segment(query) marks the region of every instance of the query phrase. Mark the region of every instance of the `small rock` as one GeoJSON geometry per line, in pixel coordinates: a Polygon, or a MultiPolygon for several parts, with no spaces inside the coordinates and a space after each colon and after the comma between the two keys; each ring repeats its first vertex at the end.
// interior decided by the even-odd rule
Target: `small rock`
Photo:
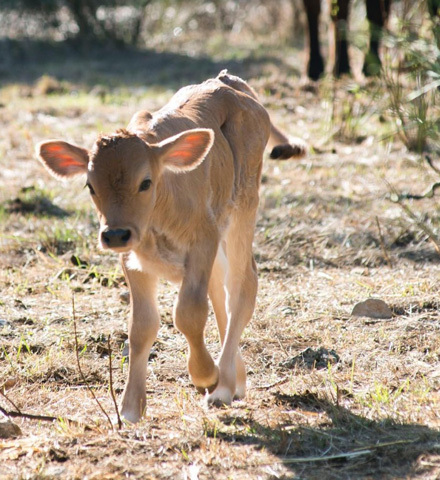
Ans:
{"type": "Polygon", "coordinates": [[[20,427],[14,423],[9,420],[5,415],[1,414],[0,415],[0,438],[6,439],[7,438],[15,438],[21,435],[22,435],[22,433],[20,427]]]}
{"type": "Polygon", "coordinates": [[[122,303],[129,304],[130,302],[130,295],[129,291],[121,292],[119,296],[122,303]]]}
{"type": "Polygon", "coordinates": [[[383,300],[370,298],[362,302],[360,302],[355,305],[351,314],[352,316],[361,317],[366,317],[376,319],[388,319],[392,318],[392,312],[390,308],[383,300]]]}

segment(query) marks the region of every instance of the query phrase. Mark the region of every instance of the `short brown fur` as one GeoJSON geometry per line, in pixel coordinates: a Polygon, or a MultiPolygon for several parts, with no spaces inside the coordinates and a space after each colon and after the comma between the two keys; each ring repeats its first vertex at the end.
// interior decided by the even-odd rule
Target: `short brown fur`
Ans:
{"type": "Polygon", "coordinates": [[[136,113],[127,128],[112,135],[99,137],[91,151],[59,141],[42,142],[38,147],[38,157],[54,175],[62,178],[85,172],[100,222],[100,246],[119,252],[131,295],[131,312],[129,324],[130,361],[128,379],[122,402],[122,414],[128,421],[135,422],[141,417],[146,406],[145,387],[147,359],[159,327],[159,316],[156,303],[156,285],[159,277],[180,283],[180,289],[174,310],[174,324],[186,336],[189,346],[188,368],[192,381],[199,390],[207,393],[207,404],[229,404],[235,398],[244,398],[246,387],[246,372],[239,348],[240,337],[253,313],[257,290],[257,271],[252,252],[252,246],[264,149],[269,140],[277,148],[279,158],[304,155],[304,145],[299,141],[293,143],[271,123],[267,112],[259,102],[254,91],[242,80],[223,72],[215,79],[181,89],[166,106],[153,115],[145,111],[136,113]],[[208,312],[208,295],[211,300],[218,324],[222,347],[218,362],[214,362],[204,343],[204,330],[208,312]]]}

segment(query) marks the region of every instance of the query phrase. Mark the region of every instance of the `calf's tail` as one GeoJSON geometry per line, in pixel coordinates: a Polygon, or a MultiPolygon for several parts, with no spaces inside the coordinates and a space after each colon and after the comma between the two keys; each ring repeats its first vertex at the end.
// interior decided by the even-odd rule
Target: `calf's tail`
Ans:
{"type": "MultiPolygon", "coordinates": [[[[271,126],[270,137],[268,143],[269,148],[271,148],[270,159],[283,160],[293,158],[299,159],[305,156],[307,149],[306,143],[301,139],[296,137],[290,138],[271,122],[271,126]]],[[[219,74],[217,78],[227,85],[250,96],[256,100],[259,101],[258,97],[254,89],[248,85],[245,81],[238,77],[227,73],[227,70],[223,70],[219,74]]]]}

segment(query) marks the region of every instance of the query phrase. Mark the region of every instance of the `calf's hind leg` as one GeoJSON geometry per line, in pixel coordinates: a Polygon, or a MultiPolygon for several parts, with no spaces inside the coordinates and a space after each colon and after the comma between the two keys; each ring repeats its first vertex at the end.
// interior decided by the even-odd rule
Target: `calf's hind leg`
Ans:
{"type": "MultiPolygon", "coordinates": [[[[226,255],[223,246],[220,245],[213,268],[209,286],[209,295],[214,311],[218,327],[221,343],[223,346],[225,339],[228,323],[227,304],[228,301],[225,289],[225,285],[228,266],[226,255]]],[[[244,362],[239,348],[236,357],[236,386],[234,398],[244,398],[246,391],[246,374],[244,362]]]]}
{"type": "Polygon", "coordinates": [[[226,253],[228,261],[228,268],[226,278],[227,302],[227,327],[221,354],[218,362],[219,372],[219,379],[217,387],[207,398],[208,404],[220,405],[231,403],[235,394],[244,395],[246,378],[243,367],[239,380],[240,384],[237,384],[237,362],[240,337],[244,329],[250,320],[254,310],[257,291],[257,276],[256,265],[252,253],[252,242],[254,234],[254,226],[256,209],[243,212],[232,220],[226,240],[226,253]]]}

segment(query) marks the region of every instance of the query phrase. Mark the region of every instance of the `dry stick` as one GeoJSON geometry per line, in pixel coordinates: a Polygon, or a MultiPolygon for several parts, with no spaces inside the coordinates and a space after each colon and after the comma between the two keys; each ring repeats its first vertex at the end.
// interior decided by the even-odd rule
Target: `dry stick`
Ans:
{"type": "MultiPolygon", "coordinates": [[[[397,195],[399,199],[410,199],[419,200],[427,198],[433,198],[435,195],[437,189],[440,188],[440,182],[435,182],[427,189],[425,193],[421,194],[409,194],[411,193],[397,195]]],[[[428,164],[432,170],[436,173],[440,175],[440,169],[434,165],[433,161],[429,155],[425,155],[425,159],[428,164]]]]}
{"type": "Polygon", "coordinates": [[[286,377],[286,378],[281,379],[270,384],[262,385],[253,387],[254,390],[268,390],[274,387],[288,382],[289,380],[290,379],[286,377]]]}
{"type": "Polygon", "coordinates": [[[440,182],[435,182],[435,183],[431,185],[425,193],[421,194],[413,194],[409,193],[399,194],[398,195],[399,200],[406,199],[420,200],[429,198],[433,198],[435,194],[437,189],[440,188],[440,182]]]}
{"type": "Polygon", "coordinates": [[[381,229],[380,223],[377,215],[376,217],[376,221],[378,229],[379,235],[379,239],[383,254],[390,268],[393,268],[393,264],[391,259],[388,254],[385,244],[381,229]]]}
{"type": "Polygon", "coordinates": [[[391,200],[399,205],[405,212],[417,225],[428,237],[434,245],[434,247],[438,254],[440,254],[440,243],[436,235],[430,228],[417,218],[417,217],[408,206],[403,203],[401,198],[393,186],[389,182],[385,181],[392,193],[391,200]]]}
{"type": "Polygon", "coordinates": [[[77,332],[76,320],[75,309],[74,296],[72,293],[72,313],[74,329],[75,348],[76,358],[78,369],[81,377],[87,388],[103,413],[107,419],[113,431],[113,425],[111,420],[109,416],[99,401],[95,394],[93,390],[90,386],[83,373],[81,367],[78,350],[79,350],[77,332]]]}
{"type": "Polygon", "coordinates": [[[108,344],[109,358],[109,373],[110,391],[113,401],[117,417],[118,425],[118,429],[122,429],[122,424],[117,403],[113,386],[112,367],[112,353],[110,340],[111,336],[109,335],[107,340],[108,344]]]}
{"type": "Polygon", "coordinates": [[[62,418],[68,422],[74,424],[78,425],[83,426],[90,429],[91,428],[87,426],[78,421],[63,417],[57,417],[51,416],[31,414],[26,413],[21,411],[18,407],[5,393],[0,390],[0,394],[10,403],[13,405],[16,410],[14,411],[8,411],[0,406],[0,412],[1,412],[8,417],[17,417],[30,419],[42,421],[47,421],[52,422],[57,421],[62,418]]]}
{"type": "Polygon", "coordinates": [[[416,223],[423,231],[428,237],[434,245],[434,247],[438,254],[440,254],[440,244],[434,232],[426,225],[417,218],[417,217],[408,206],[404,205],[402,202],[398,202],[398,203],[401,207],[412,220],[416,222],[416,223]]]}
{"type": "Polygon", "coordinates": [[[440,169],[434,165],[432,160],[430,156],[429,155],[425,155],[425,159],[428,164],[431,168],[433,170],[438,174],[440,175],[440,169]]]}
{"type": "Polygon", "coordinates": [[[48,416],[42,415],[38,415],[28,414],[20,411],[8,411],[0,406],[0,412],[1,412],[8,417],[16,417],[32,419],[42,421],[49,421],[51,422],[59,420],[59,417],[48,416]]]}
{"type": "Polygon", "coordinates": [[[18,406],[0,389],[0,394],[15,408],[16,412],[21,414],[22,413],[18,406]]]}
{"type": "Polygon", "coordinates": [[[364,455],[368,455],[372,453],[372,450],[362,450],[358,451],[344,453],[325,456],[302,457],[294,458],[287,458],[282,460],[282,463],[284,464],[307,463],[312,462],[329,461],[339,459],[345,459],[352,458],[364,455]]]}
{"type": "Polygon", "coordinates": [[[338,459],[346,459],[353,458],[359,456],[372,454],[375,450],[392,446],[401,445],[406,445],[416,443],[419,439],[411,439],[407,440],[400,440],[388,442],[381,443],[363,447],[352,451],[338,454],[330,455],[317,456],[307,457],[287,458],[282,460],[282,463],[285,464],[306,463],[313,462],[328,461],[338,459]]]}

